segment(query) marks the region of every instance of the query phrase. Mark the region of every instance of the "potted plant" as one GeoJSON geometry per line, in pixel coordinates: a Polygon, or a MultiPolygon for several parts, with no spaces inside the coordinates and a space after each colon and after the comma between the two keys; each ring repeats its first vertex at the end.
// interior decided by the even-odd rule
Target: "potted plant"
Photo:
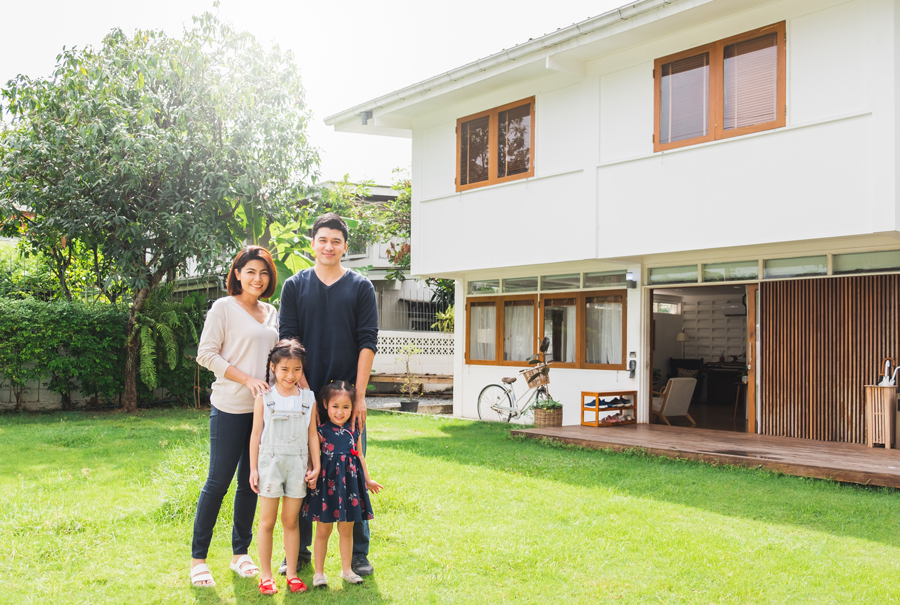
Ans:
{"type": "Polygon", "coordinates": [[[534,413],[535,427],[562,427],[562,404],[551,398],[539,399],[534,406],[534,413]]]}
{"type": "Polygon", "coordinates": [[[401,411],[410,412],[417,412],[419,400],[413,398],[421,391],[422,383],[419,379],[418,375],[414,374],[410,368],[411,356],[421,353],[421,350],[411,344],[405,344],[400,349],[400,354],[396,360],[404,365],[405,370],[403,374],[403,379],[401,383],[401,390],[406,399],[401,398],[400,405],[401,411]]]}

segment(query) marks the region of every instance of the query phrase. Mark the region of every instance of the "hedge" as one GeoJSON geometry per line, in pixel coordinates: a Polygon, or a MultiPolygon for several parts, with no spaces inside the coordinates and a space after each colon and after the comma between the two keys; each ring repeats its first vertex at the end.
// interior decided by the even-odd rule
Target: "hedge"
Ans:
{"type": "MultiPolygon", "coordinates": [[[[64,409],[73,408],[72,395],[76,390],[94,403],[118,403],[124,390],[125,330],[128,314],[108,305],[89,305],[78,302],[44,302],[33,299],[16,300],[0,298],[0,385],[11,387],[16,399],[17,409],[21,409],[26,385],[29,381],[42,382],[50,391],[60,394],[64,409]]],[[[186,358],[173,370],[161,362],[158,369],[160,382],[172,396],[184,404],[191,402],[197,363],[186,358]]],[[[149,400],[153,394],[138,379],[138,395],[141,400],[149,400]]],[[[214,380],[213,374],[201,368],[200,386],[206,387],[214,380]]],[[[191,345],[179,336],[179,351],[191,345]]],[[[197,318],[202,326],[203,316],[197,318]]]]}

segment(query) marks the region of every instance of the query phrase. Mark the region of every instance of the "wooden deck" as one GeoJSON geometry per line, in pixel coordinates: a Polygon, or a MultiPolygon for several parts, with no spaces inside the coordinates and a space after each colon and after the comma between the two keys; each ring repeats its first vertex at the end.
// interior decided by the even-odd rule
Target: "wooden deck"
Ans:
{"type": "Polygon", "coordinates": [[[792,475],[834,480],[844,482],[900,488],[900,450],[872,448],[863,445],[817,441],[684,427],[642,424],[601,428],[574,426],[512,430],[512,434],[535,438],[547,438],[591,448],[606,448],[618,451],[639,448],[656,455],[740,466],[759,467],[792,475]]]}

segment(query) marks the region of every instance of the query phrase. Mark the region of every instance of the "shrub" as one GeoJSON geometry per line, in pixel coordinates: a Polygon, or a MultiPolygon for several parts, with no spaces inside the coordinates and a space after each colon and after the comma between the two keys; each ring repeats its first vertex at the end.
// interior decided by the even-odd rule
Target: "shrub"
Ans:
{"type": "MultiPolygon", "coordinates": [[[[29,381],[43,382],[50,391],[61,394],[64,409],[72,408],[72,391],[78,391],[95,402],[118,402],[124,390],[125,344],[125,326],[129,314],[109,305],[89,305],[78,302],[44,302],[30,298],[19,300],[0,298],[0,383],[8,383],[16,397],[16,409],[22,409],[25,387],[29,381]]],[[[162,356],[157,356],[159,375],[169,394],[183,404],[191,403],[197,370],[194,360],[186,358],[173,369],[161,362],[162,356]]],[[[194,324],[202,326],[205,305],[193,300],[185,306],[194,324]]],[[[183,352],[191,343],[184,333],[176,333],[178,350],[183,352]]],[[[213,381],[212,372],[200,369],[200,385],[205,388],[213,381]]],[[[152,392],[139,382],[138,397],[143,400],[151,399],[152,392]]]]}

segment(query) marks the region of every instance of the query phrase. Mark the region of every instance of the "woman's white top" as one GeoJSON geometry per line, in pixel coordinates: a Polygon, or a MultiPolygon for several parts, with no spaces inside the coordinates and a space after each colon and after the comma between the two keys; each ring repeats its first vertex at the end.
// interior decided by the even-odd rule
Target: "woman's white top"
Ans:
{"type": "Polygon", "coordinates": [[[211,404],[221,411],[236,414],[253,412],[254,397],[251,391],[242,384],[225,378],[225,372],[230,364],[258,380],[265,380],[267,359],[270,351],[278,341],[278,313],[274,306],[263,302],[267,312],[264,322],[260,324],[232,295],[215,301],[207,314],[200,340],[197,358],[198,363],[215,374],[216,380],[212,385],[211,404]]]}

